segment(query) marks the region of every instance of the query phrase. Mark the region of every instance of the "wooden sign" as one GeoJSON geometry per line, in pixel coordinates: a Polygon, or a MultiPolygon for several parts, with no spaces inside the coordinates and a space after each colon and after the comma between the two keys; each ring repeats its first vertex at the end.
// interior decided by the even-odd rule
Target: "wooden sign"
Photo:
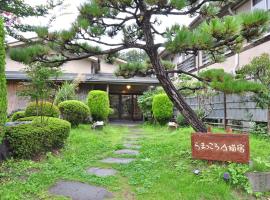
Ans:
{"type": "Polygon", "coordinates": [[[192,157],[195,159],[209,160],[216,161],[229,161],[241,163],[248,163],[250,158],[249,141],[249,136],[246,134],[223,134],[201,133],[195,133],[191,135],[192,153],[192,157]]]}

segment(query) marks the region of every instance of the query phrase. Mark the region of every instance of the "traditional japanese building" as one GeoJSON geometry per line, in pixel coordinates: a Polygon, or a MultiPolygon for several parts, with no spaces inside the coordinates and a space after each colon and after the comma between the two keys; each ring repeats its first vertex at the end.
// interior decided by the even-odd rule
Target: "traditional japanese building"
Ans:
{"type": "MultiPolygon", "coordinates": [[[[65,81],[72,81],[79,78],[80,82],[78,92],[78,98],[83,101],[85,101],[88,93],[91,90],[103,90],[109,93],[111,107],[114,109],[114,114],[109,118],[112,120],[142,120],[142,114],[137,103],[138,96],[140,95],[150,87],[158,84],[158,80],[150,77],[136,77],[127,79],[115,76],[114,73],[118,65],[126,61],[117,58],[113,64],[106,63],[104,57],[100,56],[98,57],[91,57],[81,60],[67,62],[61,67],[63,74],[55,80],[60,84],[65,81]]],[[[6,72],[8,92],[8,113],[18,110],[24,109],[29,101],[30,100],[18,96],[18,92],[20,83],[28,79],[23,70],[25,65],[10,59],[9,55],[7,53],[6,60],[6,72]]],[[[8,43],[9,48],[13,48],[22,45],[20,42],[8,43]]]]}

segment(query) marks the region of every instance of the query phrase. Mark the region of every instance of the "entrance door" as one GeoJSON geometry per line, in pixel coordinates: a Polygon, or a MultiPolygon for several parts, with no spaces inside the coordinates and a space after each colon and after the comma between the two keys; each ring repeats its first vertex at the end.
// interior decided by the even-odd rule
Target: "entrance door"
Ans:
{"type": "Polygon", "coordinates": [[[142,120],[142,114],[140,110],[138,105],[137,100],[138,95],[129,95],[115,94],[111,94],[110,97],[110,102],[111,108],[115,109],[114,110],[114,112],[110,117],[110,119],[131,120],[142,120]]]}
{"type": "Polygon", "coordinates": [[[132,103],[133,105],[132,99],[132,95],[121,95],[121,107],[120,105],[121,113],[120,111],[121,115],[121,119],[128,120],[133,120],[133,112],[132,103]]]}

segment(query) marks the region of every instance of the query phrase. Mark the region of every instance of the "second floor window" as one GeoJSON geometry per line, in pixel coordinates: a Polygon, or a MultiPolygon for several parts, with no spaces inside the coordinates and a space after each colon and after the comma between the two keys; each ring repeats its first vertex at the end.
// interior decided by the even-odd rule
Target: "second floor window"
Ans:
{"type": "Polygon", "coordinates": [[[252,0],[252,5],[253,9],[262,9],[266,10],[267,8],[267,2],[265,2],[270,0],[252,0]]]}

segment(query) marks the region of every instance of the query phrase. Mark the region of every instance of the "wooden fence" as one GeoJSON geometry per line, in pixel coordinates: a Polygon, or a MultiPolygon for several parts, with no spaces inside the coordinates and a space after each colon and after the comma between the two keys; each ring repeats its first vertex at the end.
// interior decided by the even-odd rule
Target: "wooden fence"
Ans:
{"type": "MultiPolygon", "coordinates": [[[[247,94],[243,95],[238,95],[232,94],[230,95],[226,95],[227,109],[227,118],[229,125],[236,129],[244,129],[248,130],[253,125],[249,122],[267,122],[267,109],[263,109],[259,108],[253,100],[251,95],[247,94]]],[[[206,120],[211,124],[222,125],[224,117],[224,97],[222,92],[214,96],[206,98],[208,99],[196,97],[187,97],[186,100],[191,107],[195,110],[198,110],[199,108],[204,109],[207,114],[206,120]]]]}

